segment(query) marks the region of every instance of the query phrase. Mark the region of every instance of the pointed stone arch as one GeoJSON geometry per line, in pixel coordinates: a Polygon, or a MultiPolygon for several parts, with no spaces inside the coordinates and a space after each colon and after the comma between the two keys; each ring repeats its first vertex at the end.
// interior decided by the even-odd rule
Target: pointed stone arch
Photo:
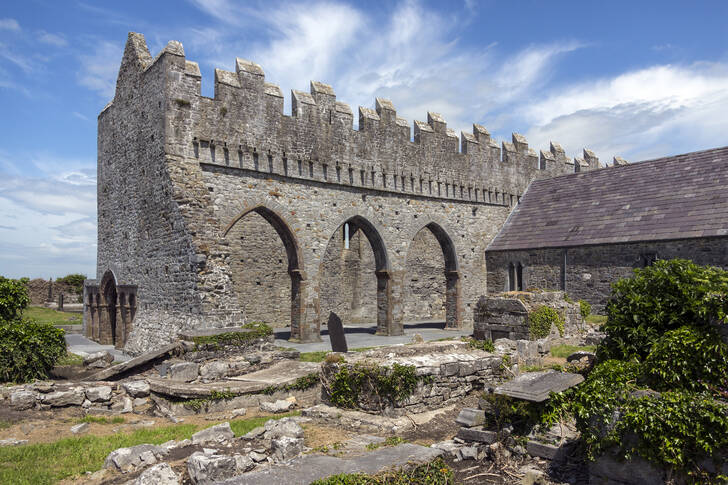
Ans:
{"type": "Polygon", "coordinates": [[[308,341],[308,333],[305,328],[305,296],[307,284],[304,270],[303,255],[290,221],[286,217],[283,209],[267,201],[266,202],[250,203],[245,204],[243,210],[238,213],[222,231],[223,238],[227,237],[232,228],[247,215],[253,212],[259,215],[273,227],[283,244],[286,252],[288,267],[288,271],[291,281],[291,317],[290,328],[292,341],[308,341]]]}
{"type": "Polygon", "coordinates": [[[462,298],[458,257],[457,249],[448,231],[444,222],[431,218],[416,225],[413,225],[408,235],[408,243],[407,258],[409,258],[412,245],[415,238],[419,232],[426,229],[432,233],[438,242],[443,254],[445,265],[445,325],[445,329],[456,329],[462,327],[462,298]]]}
{"type": "MultiPolygon", "coordinates": [[[[333,228],[329,228],[327,233],[331,235],[328,241],[335,237],[341,227],[348,223],[353,225],[364,233],[372,249],[374,255],[375,273],[377,280],[376,296],[377,302],[377,335],[403,335],[402,324],[396,325],[393,318],[392,277],[392,272],[390,260],[386,244],[383,235],[382,227],[363,215],[353,211],[348,211],[333,228]]],[[[316,327],[319,332],[323,316],[320,310],[320,305],[316,305],[316,327]]],[[[323,258],[319,267],[319,284],[322,278],[323,268],[323,258]]],[[[320,283],[317,289],[320,299],[320,283]]]]}
{"type": "Polygon", "coordinates": [[[99,285],[99,296],[100,298],[98,320],[98,331],[97,340],[100,344],[119,346],[122,344],[122,337],[120,329],[117,325],[120,320],[116,277],[111,270],[107,270],[104,274],[99,285]]]}

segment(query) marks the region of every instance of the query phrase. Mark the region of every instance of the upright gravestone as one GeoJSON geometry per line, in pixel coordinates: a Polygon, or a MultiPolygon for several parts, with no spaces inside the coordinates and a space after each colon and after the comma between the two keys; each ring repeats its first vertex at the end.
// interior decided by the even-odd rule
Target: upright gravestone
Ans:
{"type": "Polygon", "coordinates": [[[332,349],[335,352],[347,352],[348,348],[342,322],[339,316],[335,312],[330,312],[327,325],[332,349]]]}
{"type": "Polygon", "coordinates": [[[64,297],[63,293],[60,293],[58,297],[58,306],[57,310],[59,311],[63,311],[64,301],[64,297]]]}

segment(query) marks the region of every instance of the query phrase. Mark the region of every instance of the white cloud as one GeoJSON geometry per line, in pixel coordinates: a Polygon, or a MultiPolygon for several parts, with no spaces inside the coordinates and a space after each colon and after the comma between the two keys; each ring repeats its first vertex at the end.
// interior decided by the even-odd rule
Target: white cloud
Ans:
{"type": "Polygon", "coordinates": [[[601,79],[577,84],[555,92],[541,101],[522,106],[522,110],[531,126],[528,139],[545,146],[549,140],[559,141],[574,154],[583,145],[595,150],[603,161],[609,161],[613,155],[621,155],[633,160],[639,160],[713,146],[728,144],[728,134],[724,128],[728,123],[728,65],[713,63],[699,63],[688,66],[662,65],[625,73],[610,79],[601,79]]]}
{"type": "Polygon", "coordinates": [[[58,47],[64,47],[68,45],[67,41],[63,35],[50,33],[44,31],[38,32],[38,41],[45,44],[52,45],[58,47]]]}
{"type": "Polygon", "coordinates": [[[0,21],[0,30],[19,31],[21,30],[19,23],[15,19],[11,18],[2,18],[0,21]]]}
{"type": "Polygon", "coordinates": [[[100,41],[94,48],[92,53],[88,55],[83,55],[80,57],[81,69],[78,75],[78,80],[80,84],[91,89],[106,99],[111,99],[114,95],[116,79],[122,57],[124,46],[116,42],[100,41]]]}

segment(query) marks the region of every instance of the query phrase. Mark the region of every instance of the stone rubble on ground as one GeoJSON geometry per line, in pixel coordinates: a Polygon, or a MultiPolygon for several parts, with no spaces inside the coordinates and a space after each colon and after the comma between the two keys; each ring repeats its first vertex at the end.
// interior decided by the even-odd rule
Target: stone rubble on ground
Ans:
{"type": "Polygon", "coordinates": [[[123,485],[180,485],[180,481],[179,478],[168,463],[160,463],[150,467],[147,469],[135,479],[127,482],[123,485]]]}
{"type": "Polygon", "coordinates": [[[192,435],[191,439],[193,444],[204,444],[216,442],[222,442],[230,440],[234,437],[234,433],[231,428],[229,422],[225,422],[200,431],[192,435]]]}
{"type": "Polygon", "coordinates": [[[107,351],[100,351],[98,352],[91,353],[84,357],[83,362],[84,367],[104,369],[109,366],[114,360],[113,355],[107,351]]]}
{"type": "Polygon", "coordinates": [[[162,447],[149,444],[142,444],[131,447],[125,448],[120,448],[111,452],[107,457],[104,463],[104,468],[114,469],[124,473],[155,464],[168,454],[168,450],[162,447]]]}
{"type": "Polygon", "coordinates": [[[89,423],[85,422],[71,427],[70,430],[73,434],[82,434],[88,431],[90,426],[89,423]]]}

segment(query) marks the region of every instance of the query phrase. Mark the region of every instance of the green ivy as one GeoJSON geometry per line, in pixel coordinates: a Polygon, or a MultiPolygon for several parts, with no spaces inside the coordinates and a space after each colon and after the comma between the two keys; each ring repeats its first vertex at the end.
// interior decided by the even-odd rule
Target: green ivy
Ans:
{"type": "Polygon", "coordinates": [[[282,386],[269,386],[260,391],[264,394],[271,395],[278,391],[283,391],[287,392],[295,390],[299,390],[300,391],[308,389],[320,383],[319,373],[309,373],[311,374],[297,378],[294,383],[282,386]]]}
{"type": "Polygon", "coordinates": [[[423,485],[454,485],[454,473],[440,457],[433,461],[419,466],[410,471],[402,470],[388,471],[373,476],[362,474],[341,474],[332,476],[325,479],[314,481],[309,485],[410,485],[414,484],[423,485]]]}
{"type": "Polygon", "coordinates": [[[587,301],[583,300],[579,300],[580,312],[581,315],[583,319],[586,319],[591,313],[591,306],[587,301]]]}
{"type": "Polygon", "coordinates": [[[187,408],[196,411],[198,411],[202,409],[212,402],[223,400],[228,400],[236,397],[236,394],[228,390],[222,391],[212,390],[208,396],[200,398],[190,399],[179,401],[182,404],[187,408]]]}
{"type": "Polygon", "coordinates": [[[495,347],[494,343],[490,340],[481,340],[470,337],[463,337],[463,340],[467,342],[471,348],[485,351],[490,353],[495,352],[495,347]]]}
{"type": "Polygon", "coordinates": [[[550,333],[552,325],[555,325],[559,331],[560,335],[563,336],[564,330],[564,321],[560,314],[555,309],[545,305],[536,308],[529,313],[529,332],[531,337],[535,339],[539,339],[547,337],[550,333]]]}
{"type": "Polygon", "coordinates": [[[703,326],[714,320],[725,321],[728,310],[728,272],[715,267],[699,266],[688,260],[675,259],[671,260],[659,260],[649,267],[635,270],[633,277],[617,281],[612,286],[612,296],[606,306],[608,318],[603,328],[607,336],[598,356],[602,361],[611,358],[643,360],[650,351],[653,343],[666,332],[686,325],[703,326]]]}
{"type": "Polygon", "coordinates": [[[412,395],[420,382],[428,383],[432,381],[432,376],[416,376],[416,367],[409,365],[393,364],[391,368],[368,362],[357,362],[353,366],[341,365],[330,380],[328,392],[331,402],[336,406],[344,408],[357,408],[361,399],[374,398],[378,403],[380,408],[403,401],[412,395]]]}
{"type": "Polygon", "coordinates": [[[273,335],[273,331],[270,326],[262,322],[251,322],[241,326],[242,329],[252,330],[244,332],[233,331],[215,335],[194,337],[192,340],[196,348],[201,348],[205,347],[218,348],[222,346],[235,345],[243,345],[255,340],[273,335]]]}

